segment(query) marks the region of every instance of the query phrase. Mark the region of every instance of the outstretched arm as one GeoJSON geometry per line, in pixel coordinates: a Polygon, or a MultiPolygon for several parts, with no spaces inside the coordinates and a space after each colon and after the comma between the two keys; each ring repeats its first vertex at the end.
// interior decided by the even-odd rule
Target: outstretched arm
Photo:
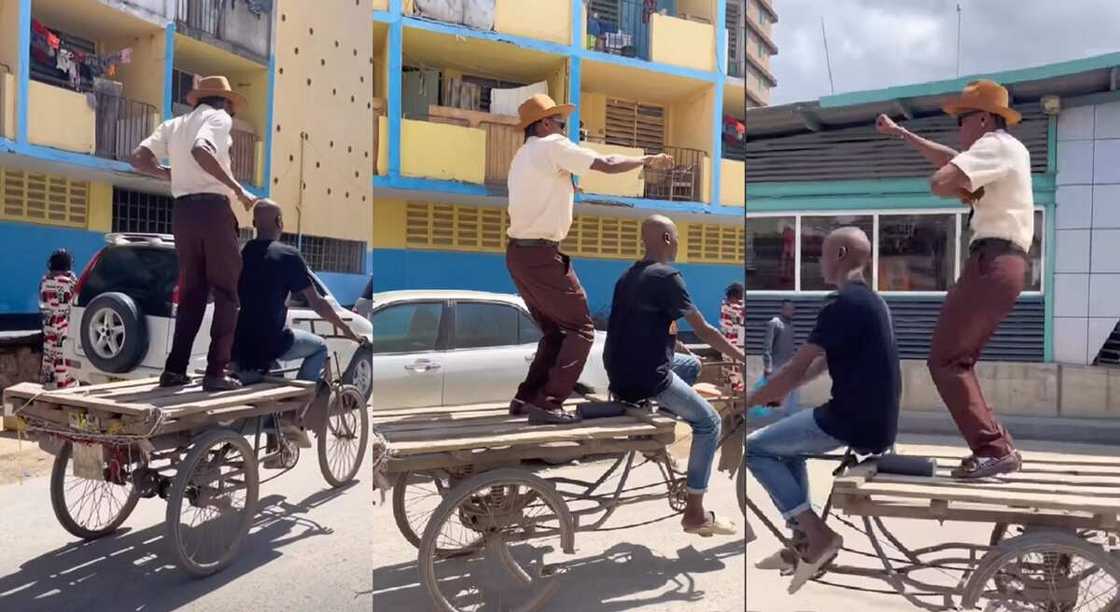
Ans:
{"type": "Polygon", "coordinates": [[[686,321],[691,325],[695,334],[703,341],[723,354],[742,364],[745,360],[744,351],[735,346],[729,341],[716,329],[707,322],[699,311],[693,308],[685,315],[686,321]]]}
{"type": "Polygon", "coordinates": [[[813,344],[805,344],[797,352],[791,360],[778,370],[761,389],[748,394],[745,405],[750,406],[769,404],[780,401],[792,391],[822,373],[826,365],[824,348],[813,344]]]}
{"type": "Polygon", "coordinates": [[[958,153],[954,149],[919,136],[900,126],[884,114],[880,114],[876,121],[876,127],[879,133],[901,139],[914,149],[931,163],[935,168],[940,169],[949,163],[958,153]]]}
{"type": "Polygon", "coordinates": [[[648,155],[638,157],[633,157],[618,155],[610,155],[597,158],[591,165],[592,170],[608,174],[622,174],[637,169],[653,165],[661,165],[666,166],[672,164],[672,157],[666,154],[648,155]]]}
{"type": "Polygon", "coordinates": [[[313,286],[309,286],[301,293],[309,305],[317,314],[340,330],[344,336],[357,342],[362,341],[341,318],[329,303],[319,295],[313,286]]]}

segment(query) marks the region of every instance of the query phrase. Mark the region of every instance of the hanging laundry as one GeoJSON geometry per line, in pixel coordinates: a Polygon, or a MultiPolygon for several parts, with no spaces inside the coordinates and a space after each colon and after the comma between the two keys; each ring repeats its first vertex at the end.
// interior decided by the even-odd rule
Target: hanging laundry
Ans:
{"type": "Polygon", "coordinates": [[[509,89],[491,89],[490,113],[497,115],[517,116],[519,106],[535,94],[549,94],[548,82],[539,82],[524,87],[509,89]]]}

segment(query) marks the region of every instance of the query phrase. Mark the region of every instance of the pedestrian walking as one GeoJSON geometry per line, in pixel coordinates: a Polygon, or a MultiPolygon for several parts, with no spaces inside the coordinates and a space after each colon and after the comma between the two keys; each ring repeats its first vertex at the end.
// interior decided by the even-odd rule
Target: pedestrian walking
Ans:
{"type": "MultiPolygon", "coordinates": [[[[720,330],[725,339],[741,350],[745,348],[745,322],[744,299],[744,287],[742,283],[736,282],[728,286],[721,304],[720,319],[720,330]]],[[[741,367],[733,365],[724,368],[724,372],[736,393],[744,391],[744,386],[741,367]]]]}
{"type": "Polygon", "coordinates": [[[882,114],[877,121],[879,132],[899,138],[919,152],[937,168],[930,181],[933,194],[958,199],[970,208],[969,223],[972,233],[968,259],[955,286],[947,294],[933,335],[928,365],[934,383],[972,452],[952,474],[959,478],[980,478],[1019,470],[1022,461],[1011,438],[984,397],[974,369],[982,350],[997,327],[1013,308],[1024,287],[1028,253],[1034,237],[1034,208],[1029,150],[1005,129],[1019,122],[1021,115],[1009,106],[1010,95],[1004,87],[988,79],[968,83],[961,95],[943,104],[943,110],[957,119],[962,152],[913,134],[882,114]]]}
{"type": "Polygon", "coordinates": [[[233,177],[230,158],[232,118],[244,105],[244,98],[232,89],[224,76],[203,77],[185,99],[194,107],[189,114],[163,122],[134,152],[130,161],[138,172],[170,181],[173,198],[173,230],[179,265],[179,301],[172,347],[160,379],[160,386],[171,387],[190,383],[187,369],[192,345],[200,328],[210,293],[214,299],[211,337],[203,386],[206,390],[226,390],[238,388],[241,384],[227,373],[239,309],[238,286],[241,264],[238,224],[231,207],[234,197],[249,211],[257,199],[233,177]],[[163,159],[170,159],[170,167],[160,164],[163,159]]]}
{"type": "Polygon", "coordinates": [[[70,373],[63,354],[63,345],[68,336],[71,305],[77,279],[72,271],[72,257],[64,248],[52,252],[48,262],[48,270],[39,283],[39,303],[42,320],[43,344],[40,381],[46,389],[57,389],[70,387],[76,385],[76,380],[70,373]]]}
{"type": "Polygon", "coordinates": [[[594,171],[610,174],[620,174],[648,166],[666,167],[672,163],[672,158],[664,154],[633,157],[615,155],[605,156],[574,143],[565,135],[567,117],[575,107],[571,105],[558,105],[547,95],[537,93],[519,106],[520,127],[525,131],[525,142],[514,156],[508,178],[510,225],[508,231],[507,266],[515,285],[543,334],[527,375],[510,404],[510,414],[528,414],[530,424],[575,422],[579,417],[562,409],[563,403],[574,391],[593,343],[594,328],[585,293],[567,255],[560,251],[560,244],[568,234],[573,218],[575,177],[594,171]]]}
{"type": "MultiPolygon", "coordinates": [[[[768,321],[763,348],[763,363],[764,375],[768,380],[776,370],[780,370],[792,358],[796,351],[796,344],[794,323],[795,307],[791,300],[783,300],[780,314],[768,321]]],[[[785,397],[782,401],[783,410],[787,415],[795,413],[799,407],[799,387],[794,387],[785,397]]]]}

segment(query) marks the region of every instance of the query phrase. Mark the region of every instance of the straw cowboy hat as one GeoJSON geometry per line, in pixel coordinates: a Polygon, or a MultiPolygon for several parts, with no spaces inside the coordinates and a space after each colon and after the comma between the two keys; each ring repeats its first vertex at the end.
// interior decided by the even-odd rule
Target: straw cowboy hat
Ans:
{"type": "Polygon", "coordinates": [[[194,89],[185,96],[186,103],[194,107],[200,99],[211,97],[220,97],[229,101],[232,105],[231,111],[236,112],[245,105],[245,100],[243,96],[232,89],[227,78],[223,76],[208,76],[200,79],[194,89]]]}
{"type": "Polygon", "coordinates": [[[969,83],[963,90],[960,96],[945,102],[942,107],[945,112],[953,116],[957,116],[963,113],[971,111],[983,111],[1003,117],[1009,125],[1019,124],[1022,115],[1009,106],[1010,97],[1006,88],[991,80],[977,80],[969,83]]]}
{"type": "Polygon", "coordinates": [[[544,94],[535,94],[520,105],[518,110],[521,130],[536,122],[549,117],[558,116],[565,117],[575,109],[574,105],[569,104],[557,105],[553,99],[544,94]]]}

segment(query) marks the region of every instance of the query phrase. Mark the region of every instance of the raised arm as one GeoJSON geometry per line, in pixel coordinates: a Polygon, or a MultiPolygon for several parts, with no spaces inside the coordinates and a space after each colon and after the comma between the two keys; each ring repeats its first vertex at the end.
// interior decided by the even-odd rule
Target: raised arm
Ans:
{"type": "Polygon", "coordinates": [[[901,139],[925,158],[937,169],[943,168],[959,153],[950,147],[940,144],[917,135],[896,123],[884,114],[880,114],[876,121],[876,127],[879,133],[901,139]]]}

